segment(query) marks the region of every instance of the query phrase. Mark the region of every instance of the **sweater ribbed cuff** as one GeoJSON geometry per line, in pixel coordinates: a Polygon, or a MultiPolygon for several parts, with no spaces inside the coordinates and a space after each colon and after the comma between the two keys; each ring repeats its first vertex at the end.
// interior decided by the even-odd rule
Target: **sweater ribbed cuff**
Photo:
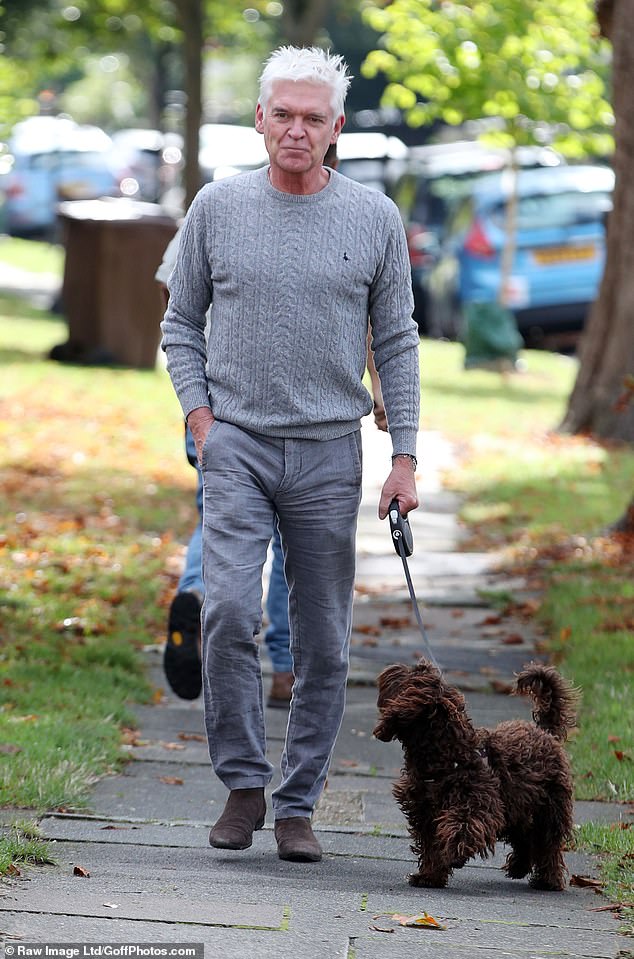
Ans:
{"type": "Polygon", "coordinates": [[[410,454],[416,457],[417,453],[417,431],[404,428],[391,432],[393,454],[402,453],[410,454]]]}

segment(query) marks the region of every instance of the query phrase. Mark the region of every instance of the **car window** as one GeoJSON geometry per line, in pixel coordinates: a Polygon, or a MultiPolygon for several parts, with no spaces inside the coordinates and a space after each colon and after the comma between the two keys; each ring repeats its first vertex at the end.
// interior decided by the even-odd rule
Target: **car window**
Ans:
{"type": "Polygon", "coordinates": [[[69,167],[85,169],[105,168],[107,164],[104,154],[91,151],[56,151],[39,154],[32,154],[30,161],[30,166],[32,170],[52,171],[69,167]]]}
{"type": "MultiPolygon", "coordinates": [[[[596,191],[590,192],[569,191],[557,194],[538,194],[521,197],[518,204],[517,224],[519,229],[528,230],[549,227],[569,227],[578,224],[602,221],[605,215],[611,209],[611,199],[608,193],[596,191]]],[[[505,207],[503,203],[499,203],[491,208],[490,219],[497,225],[504,228],[505,207]]]]}

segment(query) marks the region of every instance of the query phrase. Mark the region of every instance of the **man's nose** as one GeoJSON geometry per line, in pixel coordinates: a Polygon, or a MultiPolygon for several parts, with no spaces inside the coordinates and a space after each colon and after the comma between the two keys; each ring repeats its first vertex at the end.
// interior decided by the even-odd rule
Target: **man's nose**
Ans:
{"type": "Polygon", "coordinates": [[[303,119],[296,117],[292,119],[290,128],[289,133],[292,137],[296,139],[300,139],[304,134],[303,119]]]}

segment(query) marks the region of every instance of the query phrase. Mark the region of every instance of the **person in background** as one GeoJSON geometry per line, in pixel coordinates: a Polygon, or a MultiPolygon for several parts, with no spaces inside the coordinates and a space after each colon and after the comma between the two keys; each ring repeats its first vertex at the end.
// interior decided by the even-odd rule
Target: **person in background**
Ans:
{"type": "Polygon", "coordinates": [[[261,671],[256,639],[262,615],[262,573],[275,516],[281,532],[288,586],[294,682],[281,765],[281,780],[272,793],[274,832],[280,859],[316,863],[323,855],[310,821],[325,781],[344,710],[354,583],[356,526],[361,494],[362,460],[360,421],[373,407],[363,381],[367,351],[368,316],[393,449],[392,464],[381,492],[378,513],[383,520],[394,498],[404,515],[417,507],[415,450],[419,418],[418,330],[412,318],[413,300],[405,234],[397,208],[388,198],[322,166],[328,144],[336,142],[344,122],[344,102],[350,80],[343,59],[315,48],[281,47],[270,56],[261,75],[255,127],[264,137],[270,166],[205,185],[186,214],[162,330],[169,374],[194,439],[203,477],[203,557],[205,596],[202,613],[204,713],[213,770],[230,792],[224,810],[208,837],[215,848],[246,850],[267,816],[266,790],[274,771],[267,757],[261,671]],[[208,343],[205,335],[206,313],[212,307],[208,343]]]}
{"type": "MultiPolygon", "coordinates": [[[[185,429],[185,442],[187,459],[197,472],[196,500],[198,521],[188,543],[184,569],[177,586],[177,591],[170,605],[167,636],[163,657],[163,665],[166,678],[173,692],[181,698],[188,700],[198,698],[202,688],[201,651],[201,612],[204,595],[204,585],[202,575],[202,538],[203,482],[192,434],[186,424],[185,429]]],[[[264,638],[273,670],[272,683],[266,704],[270,708],[288,708],[294,680],[290,650],[290,631],[288,617],[288,588],[285,577],[283,555],[279,532],[275,523],[272,540],[272,558],[266,604],[268,624],[264,638]]],[[[371,382],[375,423],[380,430],[388,431],[379,378],[371,348],[371,335],[368,331],[367,366],[371,382]]],[[[175,262],[180,230],[169,244],[155,276],[160,285],[165,311],[169,300],[167,281],[175,262]]],[[[323,161],[324,166],[337,170],[338,164],[336,143],[329,146],[323,161]]]]}

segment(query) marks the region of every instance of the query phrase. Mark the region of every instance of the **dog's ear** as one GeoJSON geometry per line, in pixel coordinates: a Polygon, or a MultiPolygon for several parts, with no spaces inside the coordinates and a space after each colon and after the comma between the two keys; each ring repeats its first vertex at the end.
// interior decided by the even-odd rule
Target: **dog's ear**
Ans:
{"type": "Polygon", "coordinates": [[[385,742],[390,742],[396,737],[397,727],[394,717],[389,716],[380,718],[373,731],[373,735],[377,740],[385,742]]]}
{"type": "Polygon", "coordinates": [[[397,694],[411,671],[411,668],[403,664],[393,664],[383,669],[377,679],[378,694],[377,702],[380,709],[389,699],[393,699],[397,694]]]}

